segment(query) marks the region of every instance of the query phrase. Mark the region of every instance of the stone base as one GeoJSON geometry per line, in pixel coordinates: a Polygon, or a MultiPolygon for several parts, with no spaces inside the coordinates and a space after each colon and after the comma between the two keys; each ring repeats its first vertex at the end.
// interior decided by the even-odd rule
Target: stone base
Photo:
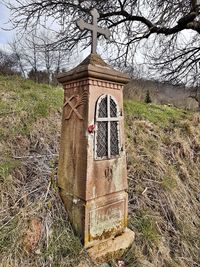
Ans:
{"type": "Polygon", "coordinates": [[[123,234],[120,235],[115,237],[116,238],[111,238],[103,242],[97,244],[92,247],[88,248],[87,250],[93,262],[98,264],[103,262],[108,261],[114,258],[119,258],[124,254],[125,250],[129,248],[132,244],[134,240],[135,236],[134,232],[127,228],[126,228],[123,234]]]}

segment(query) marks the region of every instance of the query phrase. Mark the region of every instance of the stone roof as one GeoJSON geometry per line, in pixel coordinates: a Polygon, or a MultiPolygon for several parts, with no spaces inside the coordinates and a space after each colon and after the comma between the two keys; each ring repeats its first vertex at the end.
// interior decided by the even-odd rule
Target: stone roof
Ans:
{"type": "Polygon", "coordinates": [[[108,64],[97,54],[90,54],[89,56],[82,61],[79,65],[79,66],[82,65],[88,65],[90,64],[94,66],[95,65],[104,66],[108,66],[108,64]]]}
{"type": "Polygon", "coordinates": [[[67,72],[59,74],[57,78],[60,83],[66,83],[86,78],[92,78],[119,83],[125,84],[129,82],[130,79],[129,79],[128,75],[114,69],[105,62],[103,60],[98,54],[91,54],[81,62],[78,66],[71,70],[67,72]]]}

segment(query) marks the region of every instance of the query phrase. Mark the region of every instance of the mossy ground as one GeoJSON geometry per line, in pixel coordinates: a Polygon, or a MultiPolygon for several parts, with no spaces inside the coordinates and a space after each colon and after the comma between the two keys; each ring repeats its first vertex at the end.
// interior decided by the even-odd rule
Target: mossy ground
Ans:
{"type": "MultiPolygon", "coordinates": [[[[1,125],[0,136],[1,140],[0,145],[0,200],[0,266],[35,266],[78,266],[80,261],[84,261],[89,266],[94,266],[90,261],[78,238],[74,234],[58,194],[56,183],[57,160],[61,118],[61,109],[63,101],[63,92],[61,88],[35,84],[17,77],[6,77],[0,76],[0,115],[1,125]],[[32,240],[32,250],[29,254],[24,248],[24,237],[31,233],[30,228],[30,222],[35,218],[41,219],[42,223],[38,242],[32,240]]],[[[199,188],[200,174],[200,115],[171,107],[140,103],[128,100],[124,102],[125,112],[126,138],[129,190],[129,226],[136,234],[136,241],[123,257],[126,266],[137,267],[185,267],[200,267],[200,240],[199,236],[200,226],[200,192],[199,188]]],[[[117,266],[114,260],[111,265],[117,266]]]]}

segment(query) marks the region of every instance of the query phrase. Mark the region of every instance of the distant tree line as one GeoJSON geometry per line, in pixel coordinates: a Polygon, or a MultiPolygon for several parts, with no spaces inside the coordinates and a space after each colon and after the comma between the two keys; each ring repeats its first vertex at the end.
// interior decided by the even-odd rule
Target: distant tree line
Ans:
{"type": "MultiPolygon", "coordinates": [[[[183,84],[195,87],[195,99],[200,93],[200,8],[200,0],[178,0],[174,1],[168,0],[101,0],[73,0],[63,1],[57,0],[51,1],[47,0],[31,1],[12,1],[4,0],[11,12],[11,20],[14,28],[20,32],[33,31],[43,26],[45,29],[47,24],[53,21],[57,24],[56,39],[50,39],[53,48],[60,46],[67,51],[72,51],[78,44],[85,48],[91,44],[91,34],[86,31],[80,31],[75,24],[80,17],[89,22],[91,21],[91,16],[90,12],[92,8],[96,8],[99,13],[99,26],[106,27],[111,30],[111,40],[107,46],[105,42],[101,48],[110,62],[133,75],[138,77],[138,72],[141,72],[143,78],[154,79],[164,82],[168,81],[173,84],[183,84]],[[138,49],[143,56],[141,68],[138,68],[138,49]]],[[[38,79],[37,75],[38,67],[33,64],[32,71],[36,80],[38,79]]],[[[48,80],[50,73],[49,62],[47,61],[46,70],[48,80]]]]}
{"type": "Polygon", "coordinates": [[[80,42],[83,46],[87,46],[91,44],[90,34],[86,31],[81,31],[76,27],[76,22],[81,16],[84,20],[91,21],[91,16],[90,12],[92,8],[96,8],[100,14],[99,23],[102,27],[108,27],[111,31],[111,41],[105,50],[113,64],[116,62],[121,66],[131,68],[136,60],[138,49],[144,53],[146,61],[155,71],[150,72],[164,82],[167,80],[173,83],[183,83],[194,86],[199,83],[200,41],[200,0],[178,0],[174,1],[168,0],[97,0],[73,0],[63,1],[57,0],[51,1],[47,0],[31,1],[12,1],[4,0],[11,11],[13,27],[17,28],[19,31],[36,28],[40,25],[46,26],[47,20],[56,22],[58,27],[57,34],[57,38],[53,45],[61,44],[66,50],[72,50],[80,42]]]}
{"type": "Polygon", "coordinates": [[[8,53],[4,51],[0,50],[0,74],[3,75],[20,75],[20,71],[16,70],[18,69],[18,61],[16,55],[12,53],[8,53]]]}
{"type": "Polygon", "coordinates": [[[25,37],[20,40],[15,38],[9,45],[9,51],[0,50],[0,74],[5,75],[20,75],[25,78],[30,79],[38,83],[56,84],[57,82],[56,78],[59,72],[62,72],[66,70],[66,63],[68,62],[69,54],[59,46],[53,48],[49,44],[53,37],[49,35],[48,31],[40,33],[39,34],[35,32],[25,36],[25,37]]]}

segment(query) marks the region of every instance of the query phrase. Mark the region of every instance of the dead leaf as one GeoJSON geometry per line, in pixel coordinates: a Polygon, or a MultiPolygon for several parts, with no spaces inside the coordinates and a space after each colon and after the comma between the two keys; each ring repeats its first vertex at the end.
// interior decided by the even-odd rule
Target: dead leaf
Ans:
{"type": "Polygon", "coordinates": [[[29,253],[33,252],[36,248],[41,236],[42,224],[42,219],[37,217],[36,218],[32,218],[29,222],[29,225],[28,229],[23,238],[23,247],[26,252],[29,253]]]}

